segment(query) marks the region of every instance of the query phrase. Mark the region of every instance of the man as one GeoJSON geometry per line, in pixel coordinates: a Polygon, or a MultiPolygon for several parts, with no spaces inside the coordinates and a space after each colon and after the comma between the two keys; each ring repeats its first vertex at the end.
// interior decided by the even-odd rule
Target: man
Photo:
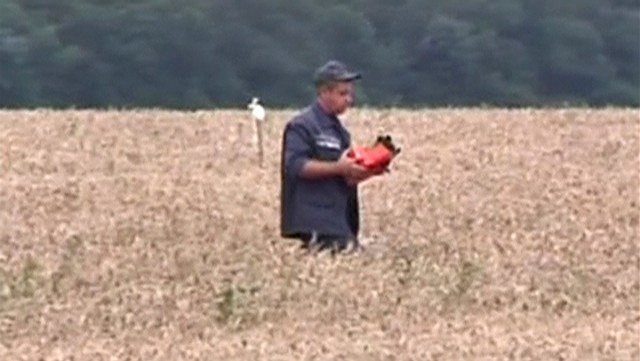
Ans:
{"type": "Polygon", "coordinates": [[[338,251],[346,249],[349,243],[358,246],[357,240],[359,229],[359,211],[357,187],[358,183],[374,175],[381,174],[383,170],[368,170],[360,166],[346,155],[351,143],[350,135],[337,116],[345,112],[353,103],[353,81],[361,78],[360,73],[352,72],[341,62],[332,60],[317,69],[314,74],[314,82],[316,89],[316,98],[313,104],[295,116],[284,127],[281,163],[281,236],[289,238],[300,238],[303,242],[303,246],[338,251]]]}

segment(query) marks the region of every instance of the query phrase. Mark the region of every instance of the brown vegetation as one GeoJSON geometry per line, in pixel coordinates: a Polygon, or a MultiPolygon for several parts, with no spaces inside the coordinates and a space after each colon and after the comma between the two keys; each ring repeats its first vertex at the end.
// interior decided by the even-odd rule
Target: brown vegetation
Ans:
{"type": "Polygon", "coordinates": [[[355,143],[369,142],[380,132],[389,132],[403,149],[387,176],[364,183],[361,191],[364,252],[353,255],[305,254],[295,242],[278,238],[280,132],[291,111],[272,112],[265,132],[266,166],[257,169],[252,123],[244,111],[177,112],[165,111],[0,111],[0,360],[605,360],[637,360],[640,356],[638,205],[640,111],[633,109],[494,110],[490,109],[394,110],[358,110],[348,114],[355,143]]]}

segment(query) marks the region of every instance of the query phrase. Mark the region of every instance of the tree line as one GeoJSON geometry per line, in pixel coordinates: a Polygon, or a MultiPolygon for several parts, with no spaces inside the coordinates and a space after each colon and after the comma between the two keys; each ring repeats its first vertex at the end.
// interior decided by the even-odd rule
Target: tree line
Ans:
{"type": "Polygon", "coordinates": [[[640,0],[223,0],[5,0],[0,3],[0,107],[152,107],[193,108],[242,106],[253,96],[258,96],[271,106],[284,107],[306,105],[312,98],[314,90],[311,80],[314,69],[329,59],[340,59],[364,75],[358,84],[358,103],[379,106],[455,106],[459,105],[540,106],[568,104],[640,106],[640,0]]]}

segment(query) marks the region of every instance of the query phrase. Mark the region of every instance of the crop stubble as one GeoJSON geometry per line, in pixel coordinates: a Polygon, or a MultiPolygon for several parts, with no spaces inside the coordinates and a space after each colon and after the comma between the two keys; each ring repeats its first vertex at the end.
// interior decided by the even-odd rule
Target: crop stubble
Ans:
{"type": "Polygon", "coordinates": [[[0,111],[0,360],[235,360],[258,359],[283,360],[341,359],[346,360],[633,360],[639,359],[638,201],[640,112],[636,109],[557,109],[553,110],[455,109],[356,109],[347,114],[355,143],[368,142],[381,132],[390,133],[403,149],[389,174],[361,185],[364,252],[352,256],[307,255],[293,242],[278,238],[280,131],[293,111],[272,111],[266,128],[264,168],[258,168],[251,120],[244,111],[226,110],[187,112],[154,110],[106,111],[0,111]]]}

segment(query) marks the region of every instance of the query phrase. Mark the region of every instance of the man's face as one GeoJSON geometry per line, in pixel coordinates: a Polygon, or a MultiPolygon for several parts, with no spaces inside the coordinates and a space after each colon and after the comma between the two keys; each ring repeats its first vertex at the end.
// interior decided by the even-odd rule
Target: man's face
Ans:
{"type": "Polygon", "coordinates": [[[353,103],[353,98],[354,90],[352,82],[338,82],[324,87],[320,92],[320,96],[324,105],[326,106],[328,112],[337,115],[344,113],[353,103]]]}

